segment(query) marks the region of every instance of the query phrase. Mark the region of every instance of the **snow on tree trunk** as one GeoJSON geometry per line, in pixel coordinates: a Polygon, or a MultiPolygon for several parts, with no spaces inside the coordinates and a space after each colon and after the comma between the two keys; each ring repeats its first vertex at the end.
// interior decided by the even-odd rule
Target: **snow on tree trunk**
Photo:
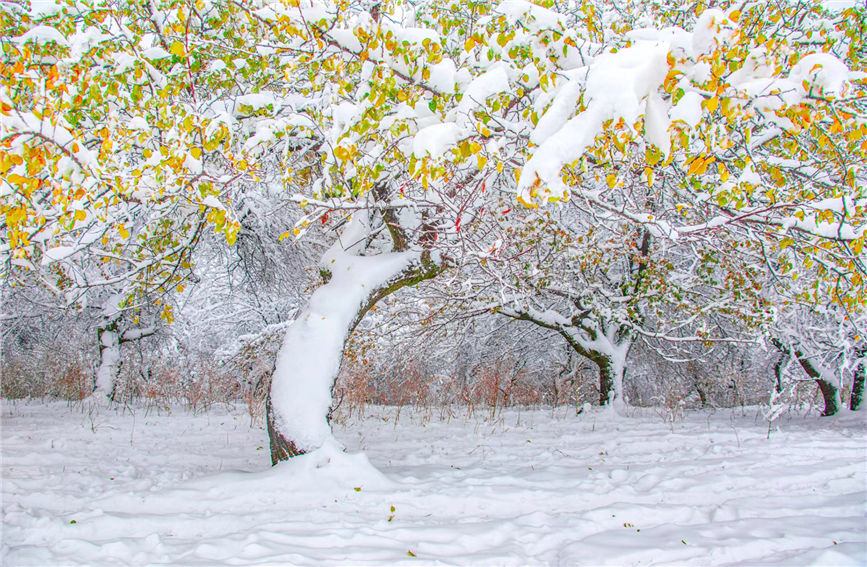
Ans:
{"type": "Polygon", "coordinates": [[[351,223],[340,237],[349,247],[336,243],[323,257],[320,268],[328,274],[327,282],[316,290],[305,307],[288,329],[277,357],[267,405],[272,464],[316,449],[333,440],[327,416],[332,402],[332,388],[339,371],[345,342],[366,312],[380,299],[401,288],[434,276],[438,271],[427,255],[417,252],[382,253],[372,256],[359,256],[353,253],[357,243],[362,243],[367,237],[358,227],[364,223],[351,223]]]}
{"type": "Polygon", "coordinates": [[[99,364],[95,378],[94,395],[103,395],[110,399],[114,396],[115,381],[119,371],[120,355],[120,338],[117,328],[117,321],[112,321],[107,324],[98,328],[99,354],[99,364]]]}
{"type": "Polygon", "coordinates": [[[579,329],[572,327],[568,327],[561,333],[578,353],[594,362],[599,370],[599,385],[600,405],[610,405],[616,410],[623,410],[625,406],[623,383],[626,367],[626,358],[632,343],[616,324],[607,324],[588,329],[579,329]]]}
{"type": "Polygon", "coordinates": [[[102,320],[97,330],[99,353],[99,364],[95,377],[93,396],[113,399],[115,388],[115,382],[119,371],[120,359],[120,346],[122,341],[121,334],[118,329],[121,312],[120,303],[123,297],[119,294],[112,294],[103,303],[101,312],[102,320]]]}

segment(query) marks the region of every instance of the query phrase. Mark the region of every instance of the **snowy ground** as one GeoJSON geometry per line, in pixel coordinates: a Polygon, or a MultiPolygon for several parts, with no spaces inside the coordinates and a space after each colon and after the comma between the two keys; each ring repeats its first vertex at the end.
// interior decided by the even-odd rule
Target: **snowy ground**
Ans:
{"type": "Polygon", "coordinates": [[[344,455],[330,448],[271,470],[264,430],[251,427],[242,407],[193,416],[177,408],[171,412],[98,410],[90,413],[58,403],[2,403],[2,565],[302,565],[313,564],[392,565],[396,564],[485,565],[867,565],[867,441],[864,412],[834,418],[786,417],[772,434],[755,410],[689,414],[672,427],[652,412],[618,419],[601,410],[575,416],[573,411],[507,412],[497,420],[469,419],[462,412],[447,422],[404,410],[396,424],[393,408],[371,408],[367,418],[336,426],[337,435],[353,452],[362,448],[379,473],[361,455],[344,455]]]}

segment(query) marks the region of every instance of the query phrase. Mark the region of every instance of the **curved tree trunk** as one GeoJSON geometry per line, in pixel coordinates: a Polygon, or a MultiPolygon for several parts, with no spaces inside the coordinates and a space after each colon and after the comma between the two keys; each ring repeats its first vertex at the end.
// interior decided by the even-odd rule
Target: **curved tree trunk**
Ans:
{"type": "Polygon", "coordinates": [[[821,416],[833,416],[839,411],[839,390],[835,384],[828,370],[816,364],[799,349],[788,346],[779,339],[772,338],[772,343],[782,352],[783,357],[774,368],[779,392],[781,387],[783,365],[790,357],[794,357],[807,375],[815,380],[823,397],[824,407],[821,416]]]}
{"type": "Polygon", "coordinates": [[[801,366],[808,375],[815,380],[822,394],[824,403],[824,407],[821,416],[831,416],[836,414],[839,409],[839,394],[838,389],[830,378],[823,376],[819,369],[808,359],[804,357],[800,351],[796,351],[795,354],[801,366]]]}
{"type": "Polygon", "coordinates": [[[429,253],[407,252],[389,253],[366,257],[349,254],[336,244],[324,257],[321,264],[329,280],[315,291],[305,308],[288,329],[277,358],[267,402],[267,416],[272,464],[320,448],[331,438],[331,428],[327,418],[332,401],[332,389],[340,368],[345,341],[369,309],[381,299],[403,287],[434,277],[442,269],[430,259],[429,253]]]}

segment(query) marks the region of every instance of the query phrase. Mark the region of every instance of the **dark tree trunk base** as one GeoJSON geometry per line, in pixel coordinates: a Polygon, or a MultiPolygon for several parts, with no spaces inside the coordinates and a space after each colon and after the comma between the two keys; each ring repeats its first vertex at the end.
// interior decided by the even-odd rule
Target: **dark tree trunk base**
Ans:
{"type": "Polygon", "coordinates": [[[597,365],[599,372],[599,402],[600,406],[604,406],[610,403],[614,389],[614,378],[611,358],[605,354],[592,351],[588,351],[589,359],[597,365]]]}
{"type": "MultiPolygon", "coordinates": [[[[850,410],[854,411],[859,409],[862,403],[865,383],[865,375],[867,375],[867,363],[863,362],[859,362],[853,374],[853,383],[849,406],[850,410]]],[[[860,352],[858,356],[864,356],[864,352],[860,352]]]]}
{"type": "Polygon", "coordinates": [[[286,438],[278,432],[273,421],[274,419],[270,397],[269,395],[266,404],[266,413],[267,427],[270,445],[270,450],[272,467],[282,461],[286,461],[293,457],[304,454],[304,451],[297,448],[294,442],[286,438]]]}
{"type": "Polygon", "coordinates": [[[833,384],[823,379],[817,379],[816,381],[822,394],[824,402],[824,409],[821,415],[824,416],[833,416],[838,412],[837,395],[837,389],[833,384]]]}

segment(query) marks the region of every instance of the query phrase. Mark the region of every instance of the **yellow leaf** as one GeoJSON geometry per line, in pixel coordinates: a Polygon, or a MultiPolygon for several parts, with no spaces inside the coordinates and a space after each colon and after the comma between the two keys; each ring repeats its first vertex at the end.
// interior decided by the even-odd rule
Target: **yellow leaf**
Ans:
{"type": "Polygon", "coordinates": [[[124,224],[121,224],[117,227],[120,234],[123,239],[127,239],[131,236],[128,230],[127,231],[124,224]]]}
{"type": "Polygon", "coordinates": [[[85,211],[81,210],[76,210],[74,214],[74,217],[76,221],[83,221],[85,220],[87,215],[86,215],[85,211]]]}
{"type": "Polygon", "coordinates": [[[15,183],[13,184],[23,185],[27,183],[28,179],[18,174],[13,174],[8,175],[6,179],[10,184],[15,183]]]}
{"type": "Polygon", "coordinates": [[[6,212],[6,220],[7,226],[14,226],[18,225],[21,221],[25,220],[27,216],[26,210],[22,207],[13,207],[6,212]]]}
{"type": "Polygon", "coordinates": [[[708,166],[716,160],[716,158],[712,156],[707,157],[699,156],[692,161],[687,171],[687,175],[700,175],[706,172],[708,166]]]}
{"type": "Polygon", "coordinates": [[[465,42],[464,47],[465,51],[471,51],[473,48],[476,42],[474,38],[475,37],[469,36],[465,42]]]}
{"type": "Polygon", "coordinates": [[[518,202],[524,206],[528,208],[533,209],[539,207],[535,203],[529,202],[524,199],[520,194],[517,198],[518,202]]]}
{"type": "Polygon", "coordinates": [[[483,155],[479,154],[478,156],[477,154],[477,165],[479,170],[482,170],[486,164],[487,160],[487,158],[483,155]]]}
{"type": "Polygon", "coordinates": [[[617,176],[616,173],[609,173],[606,177],[606,182],[609,188],[613,188],[615,185],[617,180],[617,176]]]}
{"type": "Polygon", "coordinates": [[[714,112],[719,106],[719,98],[715,96],[711,98],[704,101],[704,105],[706,109],[710,112],[714,112]]]}
{"type": "Polygon", "coordinates": [[[191,148],[191,155],[196,159],[200,159],[202,154],[202,149],[198,147],[195,147],[191,148]]]}
{"type": "Polygon", "coordinates": [[[653,181],[653,169],[650,167],[645,167],[644,170],[648,186],[648,187],[652,187],[653,181]]]}
{"type": "Polygon", "coordinates": [[[174,55],[181,57],[185,56],[185,49],[183,44],[179,41],[175,41],[170,48],[170,52],[174,55]]]}
{"type": "Polygon", "coordinates": [[[334,155],[341,161],[345,161],[349,159],[350,155],[349,151],[345,148],[339,145],[334,151],[334,155]]]}

